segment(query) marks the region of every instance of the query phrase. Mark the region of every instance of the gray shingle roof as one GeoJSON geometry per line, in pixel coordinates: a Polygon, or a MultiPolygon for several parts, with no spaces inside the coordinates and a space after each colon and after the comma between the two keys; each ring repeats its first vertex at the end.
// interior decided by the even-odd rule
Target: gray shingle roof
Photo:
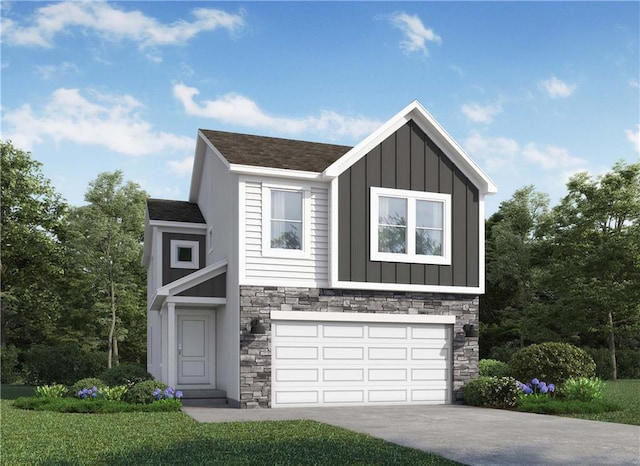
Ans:
{"type": "Polygon", "coordinates": [[[184,201],[179,201],[148,198],[147,201],[147,208],[150,220],[195,223],[206,223],[204,218],[197,204],[184,201]]]}
{"type": "Polygon", "coordinates": [[[230,163],[246,165],[317,172],[321,172],[352,148],[347,146],[259,136],[201,129],[202,133],[220,152],[230,163]]]}

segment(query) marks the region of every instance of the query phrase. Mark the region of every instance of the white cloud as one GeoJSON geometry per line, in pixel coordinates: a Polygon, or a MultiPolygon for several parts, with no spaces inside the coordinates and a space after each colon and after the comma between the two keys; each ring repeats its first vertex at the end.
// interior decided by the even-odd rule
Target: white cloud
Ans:
{"type": "Polygon", "coordinates": [[[502,107],[498,104],[490,104],[484,106],[474,103],[462,105],[462,111],[470,121],[481,123],[491,123],[494,117],[502,112],[502,107]]]}
{"type": "Polygon", "coordinates": [[[545,170],[558,168],[567,169],[574,168],[586,162],[584,160],[570,155],[567,149],[553,146],[547,146],[544,148],[539,148],[535,143],[529,143],[522,149],[522,155],[528,160],[538,165],[545,170]]]}
{"type": "Polygon", "coordinates": [[[627,139],[633,146],[635,151],[639,153],[640,153],[640,124],[638,124],[635,132],[631,130],[626,130],[625,132],[627,139]]]}
{"type": "Polygon", "coordinates": [[[181,160],[176,160],[168,161],[167,165],[170,170],[179,177],[185,177],[191,174],[193,168],[194,158],[192,155],[181,160]]]}
{"type": "Polygon", "coordinates": [[[181,84],[175,84],[173,90],[174,95],[182,104],[186,113],[190,115],[215,119],[223,123],[278,132],[286,134],[315,133],[332,140],[345,137],[355,139],[368,135],[380,126],[382,122],[361,117],[344,116],[332,111],[321,111],[320,115],[298,118],[279,117],[268,114],[263,110],[252,100],[240,94],[230,93],[213,100],[206,100],[198,103],[193,100],[199,93],[198,89],[181,84]]]}
{"type": "Polygon", "coordinates": [[[578,86],[574,84],[569,84],[553,76],[550,79],[541,81],[539,83],[540,88],[544,90],[551,98],[565,98],[571,96],[578,86]]]}
{"type": "Polygon", "coordinates": [[[484,160],[489,171],[506,167],[515,163],[520,163],[525,160],[545,170],[560,169],[568,173],[574,173],[587,162],[580,158],[570,155],[567,149],[554,146],[547,146],[541,149],[537,144],[530,142],[523,145],[513,139],[501,137],[489,137],[476,132],[471,132],[464,143],[464,147],[472,156],[484,160]]]}
{"type": "Polygon", "coordinates": [[[640,84],[637,79],[632,78],[631,80],[630,78],[628,82],[629,86],[636,88],[640,88],[640,84]]]}
{"type": "Polygon", "coordinates": [[[427,29],[417,15],[409,15],[403,12],[393,14],[390,18],[391,24],[400,30],[403,34],[405,38],[400,44],[400,48],[407,53],[417,52],[421,52],[425,55],[428,55],[428,50],[426,44],[427,40],[429,42],[441,43],[441,37],[436,34],[432,29],[427,29]]]}
{"type": "Polygon", "coordinates": [[[42,47],[52,47],[56,35],[67,32],[72,28],[77,28],[83,31],[91,31],[107,40],[129,40],[137,43],[140,48],[158,46],[182,44],[202,32],[222,28],[234,33],[244,26],[245,22],[242,16],[228,13],[221,10],[208,8],[197,8],[192,11],[193,21],[179,20],[169,24],[163,24],[139,11],[126,11],[116,8],[110,3],[100,1],[94,2],[80,2],[66,1],[41,7],[36,10],[30,23],[22,26],[7,18],[2,19],[3,40],[6,44],[42,47]]]}
{"type": "Polygon", "coordinates": [[[76,73],[80,73],[80,69],[74,64],[69,62],[64,62],[59,65],[35,65],[36,72],[46,80],[50,79],[56,75],[63,75],[70,71],[72,71],[76,73]]]}
{"type": "Polygon", "coordinates": [[[109,95],[94,93],[91,100],[81,95],[78,89],[60,88],[53,92],[46,103],[40,108],[34,109],[28,104],[13,110],[6,111],[3,117],[4,139],[11,139],[15,145],[29,151],[33,145],[51,139],[57,143],[68,142],[84,145],[97,145],[125,155],[136,156],[167,151],[181,151],[190,149],[194,143],[191,138],[170,133],[154,131],[150,123],[142,119],[138,111],[143,105],[130,95],[109,95]]]}

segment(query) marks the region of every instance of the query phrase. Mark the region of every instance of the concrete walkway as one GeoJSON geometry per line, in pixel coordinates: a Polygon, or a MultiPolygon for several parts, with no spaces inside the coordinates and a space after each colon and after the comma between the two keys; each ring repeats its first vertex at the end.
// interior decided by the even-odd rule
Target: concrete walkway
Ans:
{"type": "Polygon", "coordinates": [[[417,406],[259,409],[245,410],[225,408],[183,407],[183,411],[200,422],[224,422],[309,419],[367,434],[401,445],[436,453],[464,464],[479,465],[640,465],[640,427],[627,425],[455,405],[439,406],[417,406]]]}

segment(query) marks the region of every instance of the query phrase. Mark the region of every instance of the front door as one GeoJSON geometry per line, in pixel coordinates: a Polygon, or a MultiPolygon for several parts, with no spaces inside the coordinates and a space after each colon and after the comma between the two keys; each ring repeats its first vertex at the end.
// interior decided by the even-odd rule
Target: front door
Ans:
{"type": "Polygon", "coordinates": [[[204,313],[182,314],[178,315],[178,385],[208,385],[213,382],[211,376],[212,356],[211,352],[212,324],[212,317],[210,313],[204,313]]]}

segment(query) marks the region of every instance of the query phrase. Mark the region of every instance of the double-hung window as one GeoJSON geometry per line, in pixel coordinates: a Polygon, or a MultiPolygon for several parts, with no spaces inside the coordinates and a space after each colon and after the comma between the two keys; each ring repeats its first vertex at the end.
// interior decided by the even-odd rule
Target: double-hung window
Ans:
{"type": "Polygon", "coordinates": [[[306,189],[285,185],[268,185],[263,185],[263,254],[290,257],[298,257],[307,255],[308,249],[309,222],[306,220],[308,216],[308,198],[306,189]]]}
{"type": "Polygon", "coordinates": [[[371,260],[377,261],[419,263],[447,265],[451,263],[451,195],[445,194],[372,187],[371,192],[370,230],[371,234],[371,260]]]}

